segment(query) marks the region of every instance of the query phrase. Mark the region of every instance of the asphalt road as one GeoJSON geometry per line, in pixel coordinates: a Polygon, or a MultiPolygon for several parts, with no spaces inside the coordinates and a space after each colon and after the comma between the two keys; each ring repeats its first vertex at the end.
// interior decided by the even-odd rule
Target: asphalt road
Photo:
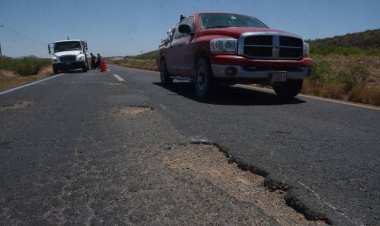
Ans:
{"type": "Polygon", "coordinates": [[[289,103],[280,103],[273,93],[238,87],[224,88],[218,91],[212,99],[206,102],[197,101],[191,84],[177,81],[170,89],[159,86],[159,73],[111,66],[111,71],[103,74],[93,71],[85,73],[68,73],[37,84],[7,93],[0,94],[0,206],[0,221],[6,224],[67,224],[127,224],[154,225],[211,223],[216,224],[243,224],[274,225],[279,222],[254,205],[236,201],[206,180],[180,176],[174,172],[165,170],[159,160],[161,155],[157,150],[169,150],[168,145],[205,142],[216,145],[243,169],[265,176],[265,183],[268,188],[284,190],[286,203],[312,219],[323,219],[334,225],[379,225],[380,218],[380,111],[301,97],[289,103]],[[145,117],[132,116],[139,111],[144,111],[145,117]]]}

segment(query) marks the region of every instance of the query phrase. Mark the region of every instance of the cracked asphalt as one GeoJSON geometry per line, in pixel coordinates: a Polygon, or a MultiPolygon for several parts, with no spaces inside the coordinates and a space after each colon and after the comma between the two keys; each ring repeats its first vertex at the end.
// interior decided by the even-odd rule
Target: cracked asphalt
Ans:
{"type": "Polygon", "coordinates": [[[158,85],[159,77],[158,73],[110,66],[111,72],[68,73],[23,89],[0,95],[0,225],[252,225],[322,225],[326,222],[335,225],[376,225],[379,221],[380,152],[379,147],[380,112],[303,98],[285,104],[279,103],[273,94],[236,87],[220,90],[215,98],[205,103],[197,102],[190,84],[179,82],[168,90],[158,85]],[[224,175],[221,170],[231,165],[227,158],[220,161],[217,168],[209,168],[207,161],[199,166],[199,160],[187,166],[195,153],[212,162],[214,154],[209,154],[207,145],[189,145],[193,140],[202,140],[216,144],[237,163],[234,169],[239,180],[224,180],[214,175],[224,175]],[[254,171],[265,176],[256,187],[238,166],[242,169],[254,171]],[[265,188],[264,183],[268,188],[285,190],[282,196],[276,196],[272,203],[265,200],[274,193],[265,188]],[[287,220],[269,211],[271,205],[281,208],[283,215],[295,216],[287,220]],[[259,186],[262,191],[255,202],[246,197],[254,197],[259,186]],[[126,81],[118,82],[112,74],[117,74],[126,81]],[[293,208],[305,214],[306,218],[320,221],[308,221],[303,215],[296,212],[293,208]],[[256,202],[265,203],[266,208],[256,202]]]}

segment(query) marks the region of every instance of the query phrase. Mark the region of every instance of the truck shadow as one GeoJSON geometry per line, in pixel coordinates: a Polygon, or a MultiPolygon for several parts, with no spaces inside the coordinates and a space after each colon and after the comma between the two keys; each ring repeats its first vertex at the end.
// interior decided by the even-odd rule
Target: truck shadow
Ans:
{"type": "Polygon", "coordinates": [[[60,71],[58,72],[60,73],[71,74],[86,73],[81,70],[83,69],[74,69],[72,70],[68,70],[64,71],[66,70],[60,71]]]}
{"type": "Polygon", "coordinates": [[[199,102],[216,105],[240,105],[244,106],[253,105],[278,105],[301,104],[306,102],[297,98],[297,97],[290,100],[285,101],[278,98],[276,94],[263,91],[244,88],[243,87],[233,86],[219,87],[213,90],[213,92],[211,96],[205,100],[200,101],[195,94],[194,87],[191,83],[187,82],[175,82],[168,87],[164,87],[159,83],[152,83],[155,85],[160,86],[170,91],[189,99],[199,102]]]}

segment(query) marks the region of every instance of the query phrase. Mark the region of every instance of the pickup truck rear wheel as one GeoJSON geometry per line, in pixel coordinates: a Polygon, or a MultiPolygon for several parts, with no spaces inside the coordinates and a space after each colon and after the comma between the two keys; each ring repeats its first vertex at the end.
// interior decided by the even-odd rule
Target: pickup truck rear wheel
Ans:
{"type": "Polygon", "coordinates": [[[202,57],[203,58],[198,59],[196,66],[196,74],[194,80],[195,86],[195,90],[197,95],[200,99],[204,99],[210,95],[211,85],[211,78],[212,80],[211,69],[208,61],[206,58],[202,57]]]}
{"type": "Polygon", "coordinates": [[[170,78],[170,75],[168,71],[167,70],[166,64],[165,60],[162,59],[160,62],[160,77],[161,83],[163,86],[167,86],[171,84],[172,84],[173,80],[173,79],[170,78]]]}
{"type": "Polygon", "coordinates": [[[274,90],[278,97],[285,100],[290,99],[296,96],[301,90],[303,82],[303,80],[289,80],[287,81],[282,83],[276,84],[273,86],[274,90]]]}

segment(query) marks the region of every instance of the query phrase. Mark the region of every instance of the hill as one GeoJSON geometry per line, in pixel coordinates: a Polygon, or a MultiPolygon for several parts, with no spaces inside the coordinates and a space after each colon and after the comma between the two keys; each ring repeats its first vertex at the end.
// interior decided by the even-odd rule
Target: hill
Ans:
{"type": "Polygon", "coordinates": [[[153,50],[155,51],[149,51],[151,52],[144,53],[140,55],[137,55],[131,58],[140,59],[145,59],[143,60],[152,59],[156,59],[158,55],[158,50],[153,50]]]}
{"type": "Polygon", "coordinates": [[[353,33],[339,36],[331,37],[333,38],[318,39],[311,42],[311,43],[316,44],[331,46],[339,47],[352,48],[354,47],[362,49],[367,50],[375,48],[380,48],[380,29],[377,29],[373,30],[368,30],[363,32],[353,33]]]}

